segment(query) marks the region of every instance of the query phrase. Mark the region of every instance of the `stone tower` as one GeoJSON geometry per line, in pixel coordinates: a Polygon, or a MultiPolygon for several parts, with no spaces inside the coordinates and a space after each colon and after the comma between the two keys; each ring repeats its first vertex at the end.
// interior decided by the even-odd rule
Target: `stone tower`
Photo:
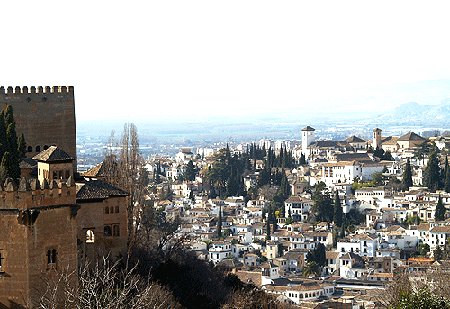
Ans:
{"type": "Polygon", "coordinates": [[[378,148],[381,148],[381,136],[382,130],[378,128],[375,128],[373,131],[373,137],[372,146],[374,150],[378,148]]]}
{"type": "Polygon", "coordinates": [[[52,146],[57,146],[65,150],[71,157],[75,158],[74,163],[76,167],[76,129],[75,110],[74,89],[72,86],[36,87],[7,87],[7,90],[3,85],[0,89],[0,108],[3,108],[7,103],[13,107],[17,133],[24,135],[27,145],[27,157],[31,158],[42,151],[52,146]]]}
{"type": "Polygon", "coordinates": [[[305,156],[307,159],[309,155],[309,153],[307,150],[307,147],[312,143],[315,141],[315,129],[309,126],[307,126],[301,130],[302,132],[302,152],[305,156]]]}
{"type": "MultiPolygon", "coordinates": [[[[0,191],[0,308],[13,308],[38,307],[40,298],[49,286],[58,280],[61,273],[76,273],[77,267],[77,233],[76,216],[78,208],[76,201],[76,188],[71,178],[66,182],[44,182],[40,184],[36,179],[29,181],[23,178],[17,188],[11,179],[5,183],[4,190],[0,191]]],[[[58,295],[57,298],[63,301],[65,295],[58,295]]],[[[76,285],[75,281],[70,280],[67,284],[76,285]]]]}

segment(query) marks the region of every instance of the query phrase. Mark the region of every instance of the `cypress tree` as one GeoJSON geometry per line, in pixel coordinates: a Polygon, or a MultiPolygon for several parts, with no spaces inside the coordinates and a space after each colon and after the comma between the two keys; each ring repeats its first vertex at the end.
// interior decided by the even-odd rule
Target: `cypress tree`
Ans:
{"type": "MultiPolygon", "coordinates": [[[[20,168],[19,166],[22,156],[20,152],[18,140],[15,127],[15,123],[13,113],[13,109],[11,105],[7,105],[3,112],[0,115],[0,148],[1,160],[3,168],[2,170],[6,173],[7,177],[10,177],[16,180],[20,177],[20,168]]],[[[25,143],[24,138],[21,144],[25,143]]]]}
{"type": "Polygon", "coordinates": [[[439,162],[437,158],[436,150],[435,146],[430,153],[428,160],[427,166],[425,170],[424,184],[428,187],[431,192],[435,192],[438,188],[439,184],[440,174],[439,162]]]}
{"type": "Polygon", "coordinates": [[[219,212],[217,228],[218,236],[220,239],[222,236],[222,213],[221,204],[219,207],[219,212]]]}
{"type": "Polygon", "coordinates": [[[444,188],[445,192],[450,193],[450,171],[448,161],[448,157],[446,156],[444,172],[444,188]]]}
{"type": "Polygon", "coordinates": [[[445,216],[446,210],[443,204],[441,196],[439,195],[438,201],[436,205],[435,214],[435,220],[438,221],[443,221],[445,220],[445,216]]]}
{"type": "Polygon", "coordinates": [[[195,168],[192,160],[189,160],[188,164],[186,166],[185,176],[188,181],[194,181],[195,179],[196,174],[196,170],[195,168]]]}
{"type": "Polygon", "coordinates": [[[299,164],[301,165],[305,165],[306,163],[305,155],[302,153],[301,154],[299,164]]]}
{"type": "Polygon", "coordinates": [[[8,177],[10,177],[11,173],[10,169],[11,167],[10,160],[11,162],[10,153],[8,152],[9,151],[5,152],[2,158],[0,165],[6,176],[5,178],[8,177]]]}
{"type": "Polygon", "coordinates": [[[270,226],[272,219],[272,208],[270,205],[267,213],[266,226],[266,240],[270,240],[271,238],[271,226],[270,226]]]}
{"type": "Polygon", "coordinates": [[[6,129],[4,119],[4,112],[3,110],[0,114],[0,161],[2,157],[3,158],[4,153],[7,151],[7,144],[6,129]]]}
{"type": "Polygon", "coordinates": [[[13,109],[11,105],[7,105],[4,111],[4,121],[6,125],[5,127],[7,128],[9,124],[14,123],[13,109]]]}
{"type": "Polygon", "coordinates": [[[26,153],[26,144],[25,139],[23,134],[20,135],[18,142],[18,151],[20,158],[24,158],[26,153]]]}
{"type": "Polygon", "coordinates": [[[285,156],[284,152],[283,147],[281,147],[279,157],[279,165],[281,168],[285,168],[286,166],[285,156]]]}
{"type": "Polygon", "coordinates": [[[341,227],[342,226],[343,216],[343,212],[339,196],[337,191],[336,190],[334,204],[334,209],[333,220],[335,224],[337,227],[341,227]]]}
{"type": "Polygon", "coordinates": [[[410,161],[408,157],[403,173],[402,180],[402,187],[403,191],[407,191],[413,184],[412,177],[412,173],[410,163],[410,161]]]}
{"type": "Polygon", "coordinates": [[[290,187],[289,182],[286,175],[284,171],[283,170],[282,174],[280,186],[279,193],[283,198],[284,199],[288,198],[290,194],[290,187]]]}

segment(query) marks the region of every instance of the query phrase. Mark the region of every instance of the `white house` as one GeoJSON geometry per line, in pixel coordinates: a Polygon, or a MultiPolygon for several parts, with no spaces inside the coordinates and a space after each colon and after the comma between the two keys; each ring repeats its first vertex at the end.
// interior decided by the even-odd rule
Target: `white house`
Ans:
{"type": "Polygon", "coordinates": [[[191,149],[192,148],[181,148],[179,152],[176,154],[175,159],[177,163],[188,163],[190,159],[191,160],[194,159],[194,155],[191,149]]]}
{"type": "Polygon", "coordinates": [[[209,253],[209,260],[213,262],[214,264],[215,265],[222,260],[226,258],[230,258],[231,256],[231,243],[222,241],[216,241],[215,243],[214,241],[208,251],[209,253]]]}
{"type": "Polygon", "coordinates": [[[343,255],[339,258],[339,274],[342,278],[351,279],[358,279],[364,276],[368,271],[365,267],[363,259],[357,254],[351,252],[343,255]]]}
{"type": "Polygon", "coordinates": [[[378,244],[378,237],[372,237],[366,234],[355,234],[357,235],[352,235],[345,238],[337,242],[337,251],[342,255],[349,253],[355,253],[361,255],[361,256],[374,257],[378,244]]]}
{"type": "Polygon", "coordinates": [[[267,291],[265,292],[276,295],[282,295],[290,299],[294,303],[298,305],[306,301],[315,301],[322,297],[330,297],[334,294],[335,290],[334,285],[330,284],[322,283],[324,284],[310,283],[306,284],[300,285],[276,286],[266,286],[263,288],[267,291]]]}
{"type": "Polygon", "coordinates": [[[309,211],[313,202],[312,200],[304,198],[297,196],[290,196],[285,202],[285,217],[288,218],[290,214],[291,216],[294,221],[305,221],[307,220],[309,215],[309,211]]]}

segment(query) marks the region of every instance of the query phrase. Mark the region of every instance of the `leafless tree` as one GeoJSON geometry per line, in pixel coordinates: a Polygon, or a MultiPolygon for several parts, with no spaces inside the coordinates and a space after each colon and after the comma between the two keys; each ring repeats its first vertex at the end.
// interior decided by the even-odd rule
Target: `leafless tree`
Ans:
{"type": "Polygon", "coordinates": [[[105,258],[92,268],[90,264],[84,264],[79,271],[77,284],[68,284],[77,277],[76,273],[61,272],[54,281],[48,282],[47,289],[41,299],[40,304],[40,308],[45,309],[68,308],[81,308],[85,309],[96,308],[128,308],[132,309],[151,308],[181,308],[181,307],[171,293],[164,287],[152,281],[143,281],[142,278],[135,274],[134,269],[126,270],[121,270],[119,263],[111,264],[109,260],[105,258]]]}
{"type": "Polygon", "coordinates": [[[139,140],[137,127],[131,123],[124,124],[124,126],[120,142],[116,142],[112,132],[109,142],[109,147],[105,155],[104,166],[104,176],[106,181],[128,192],[129,196],[127,208],[128,220],[128,247],[130,251],[136,240],[136,233],[139,228],[144,198],[147,189],[145,180],[142,173],[144,162],[139,149],[139,140]]]}
{"type": "Polygon", "coordinates": [[[388,308],[393,307],[393,304],[398,304],[403,296],[409,295],[420,290],[426,289],[438,297],[442,297],[446,299],[450,299],[450,287],[448,283],[450,280],[450,269],[437,266],[435,267],[431,267],[425,271],[407,274],[401,274],[397,276],[393,282],[374,296],[373,300],[378,302],[381,307],[388,308]]]}
{"type": "Polygon", "coordinates": [[[268,294],[261,290],[256,288],[249,291],[236,291],[230,295],[229,299],[227,303],[221,306],[222,309],[243,308],[256,308],[287,309],[296,308],[295,306],[278,302],[273,296],[268,294]]]}

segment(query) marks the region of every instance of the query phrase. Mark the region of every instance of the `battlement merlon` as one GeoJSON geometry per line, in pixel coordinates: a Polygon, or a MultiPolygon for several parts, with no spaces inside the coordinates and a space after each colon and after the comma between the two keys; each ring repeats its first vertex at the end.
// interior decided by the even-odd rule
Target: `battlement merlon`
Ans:
{"type": "Polygon", "coordinates": [[[71,177],[66,182],[60,181],[54,181],[49,184],[46,181],[40,185],[38,179],[33,179],[30,181],[23,178],[21,180],[18,189],[13,182],[6,182],[4,188],[0,192],[0,209],[17,209],[21,210],[26,209],[44,207],[49,207],[59,205],[72,205],[76,203],[76,187],[71,177]]]}
{"type": "Polygon", "coordinates": [[[73,86],[51,86],[53,87],[48,86],[42,87],[44,86],[37,86],[39,87],[31,86],[29,89],[28,86],[14,86],[16,87],[9,86],[5,88],[5,86],[0,86],[0,94],[14,95],[15,94],[38,94],[61,93],[73,93],[73,86]]]}
{"type": "Polygon", "coordinates": [[[14,86],[16,87],[9,86],[5,88],[4,86],[0,86],[0,95],[11,95],[34,94],[47,94],[45,95],[54,94],[59,94],[74,93],[74,86],[38,86],[39,87],[31,86],[29,89],[28,86],[14,86]]]}

